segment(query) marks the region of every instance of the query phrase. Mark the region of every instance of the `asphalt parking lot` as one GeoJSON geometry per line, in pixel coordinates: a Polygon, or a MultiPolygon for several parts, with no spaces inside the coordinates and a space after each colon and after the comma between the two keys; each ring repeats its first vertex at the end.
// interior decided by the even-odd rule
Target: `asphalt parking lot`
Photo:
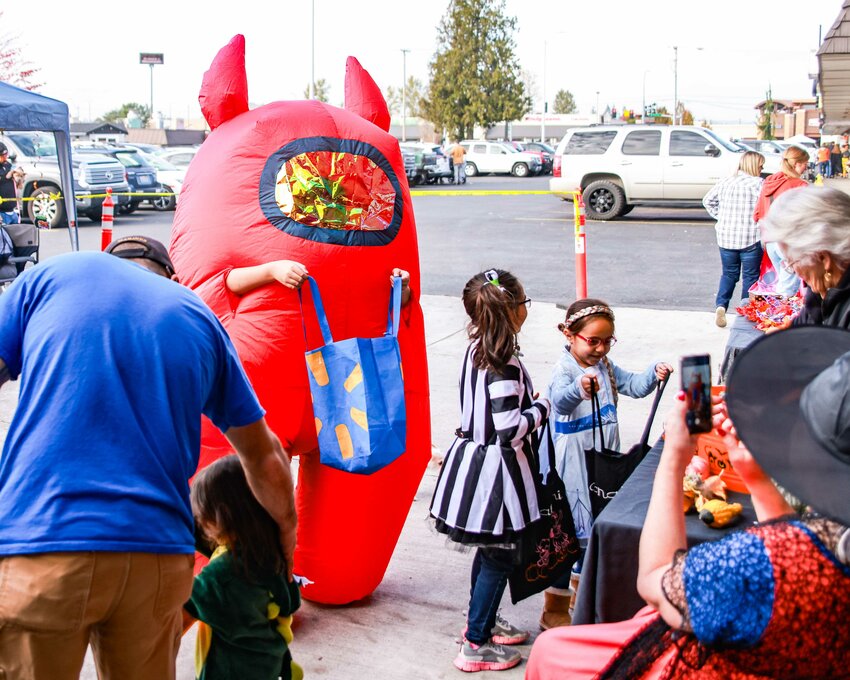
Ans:
{"type": "MultiPolygon", "coordinates": [[[[458,296],[470,274],[494,266],[510,269],[522,279],[533,298],[558,304],[569,303],[575,296],[575,260],[573,234],[572,205],[550,195],[463,195],[477,189],[512,192],[525,190],[538,191],[548,189],[548,176],[524,178],[487,176],[471,178],[466,185],[420,185],[413,200],[419,243],[423,294],[458,296]],[[458,195],[436,195],[454,190],[458,195]]],[[[637,208],[627,216],[611,222],[587,222],[588,294],[607,300],[611,305],[691,310],[712,310],[720,263],[711,219],[703,209],[637,208]]],[[[115,217],[114,238],[140,232],[168,242],[173,214],[144,207],[132,214],[115,217]]],[[[42,233],[42,257],[70,250],[66,229],[42,233]]],[[[81,248],[88,250],[100,248],[100,226],[83,217],[79,227],[81,248]]]]}

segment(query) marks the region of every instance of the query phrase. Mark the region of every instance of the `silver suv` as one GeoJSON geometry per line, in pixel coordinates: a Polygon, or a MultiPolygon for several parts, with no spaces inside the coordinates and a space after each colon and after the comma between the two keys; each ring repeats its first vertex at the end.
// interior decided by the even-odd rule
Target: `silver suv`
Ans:
{"type": "Polygon", "coordinates": [[[565,195],[571,191],[581,191],[588,215],[590,219],[609,220],[628,213],[637,205],[676,204],[690,206],[701,206],[702,197],[721,179],[734,174],[745,149],[718,136],[708,129],[694,126],[633,125],[609,126],[574,128],[561,141],[556,151],[550,190],[565,195]]]}
{"type": "MultiPolygon", "coordinates": [[[[67,225],[64,202],[54,197],[62,192],[61,178],[53,133],[34,132],[5,132],[0,139],[9,148],[9,160],[13,166],[21,166],[25,173],[22,197],[32,199],[24,202],[24,213],[22,217],[34,221],[35,214],[40,213],[45,216],[50,227],[67,225]]],[[[125,169],[120,162],[107,156],[91,155],[82,158],[71,157],[77,213],[85,215],[93,221],[99,221],[101,217],[103,198],[88,198],[92,194],[104,194],[107,188],[111,188],[113,192],[125,194],[129,192],[125,169]]],[[[129,196],[116,194],[114,201],[117,207],[129,203],[129,196]]]]}
{"type": "Polygon", "coordinates": [[[541,157],[537,154],[522,152],[504,143],[472,140],[464,140],[460,144],[468,151],[464,158],[466,175],[472,177],[479,174],[494,173],[511,174],[517,177],[525,177],[538,174],[542,171],[541,157]]]}

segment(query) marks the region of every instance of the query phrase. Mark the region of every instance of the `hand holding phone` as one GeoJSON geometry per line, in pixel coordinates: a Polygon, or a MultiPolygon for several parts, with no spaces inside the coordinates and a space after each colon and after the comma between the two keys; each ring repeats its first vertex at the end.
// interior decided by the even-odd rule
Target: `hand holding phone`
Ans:
{"type": "Polygon", "coordinates": [[[689,431],[693,434],[709,432],[713,429],[711,403],[711,379],[710,358],[708,354],[681,357],[681,388],[686,396],[686,423],[689,431]]]}

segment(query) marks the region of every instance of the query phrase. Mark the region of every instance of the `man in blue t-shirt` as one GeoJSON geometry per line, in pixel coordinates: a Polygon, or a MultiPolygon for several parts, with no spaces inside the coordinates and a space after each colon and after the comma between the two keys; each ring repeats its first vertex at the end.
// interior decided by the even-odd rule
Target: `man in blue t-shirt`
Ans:
{"type": "Polygon", "coordinates": [[[193,292],[177,283],[165,246],[149,238],[131,237],[114,242],[107,253],[75,253],[55,257],[23,273],[0,298],[0,383],[20,377],[19,401],[0,458],[0,667],[8,677],[37,679],[78,678],[87,645],[91,642],[101,679],[142,680],[174,678],[183,606],[191,594],[194,544],[188,480],[195,473],[199,454],[202,413],[224,433],[240,457],[253,493],[280,525],[281,543],[291,572],[296,526],[292,481],[285,451],[269,427],[228,336],[215,316],[193,292]]]}

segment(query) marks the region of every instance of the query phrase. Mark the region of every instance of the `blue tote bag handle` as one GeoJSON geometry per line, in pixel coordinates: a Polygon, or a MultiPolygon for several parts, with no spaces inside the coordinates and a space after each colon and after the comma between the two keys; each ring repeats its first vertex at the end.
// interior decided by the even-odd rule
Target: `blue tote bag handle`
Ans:
{"type": "MultiPolygon", "coordinates": [[[[385,336],[397,337],[399,328],[401,300],[401,277],[395,276],[393,281],[388,313],[388,318],[385,336]]],[[[322,301],[317,282],[313,277],[308,275],[307,278],[309,282],[313,301],[324,344],[328,345],[334,342],[322,301]]],[[[302,326],[304,330],[306,344],[306,328],[304,324],[303,305],[303,297],[301,289],[299,289],[299,299],[302,309],[302,326]]]]}
{"type": "Polygon", "coordinates": [[[401,276],[394,276],[392,284],[392,292],[389,307],[387,328],[384,336],[389,336],[398,337],[400,315],[401,299],[401,276]]]}
{"type": "MultiPolygon", "coordinates": [[[[307,278],[310,284],[313,302],[317,318],[323,338],[323,344],[328,345],[333,343],[333,339],[323,305],[317,282],[313,277],[308,275],[307,278]]],[[[304,331],[305,339],[305,344],[307,341],[306,330],[306,326],[304,322],[302,289],[298,288],[299,300],[302,310],[302,327],[304,331]]]]}

